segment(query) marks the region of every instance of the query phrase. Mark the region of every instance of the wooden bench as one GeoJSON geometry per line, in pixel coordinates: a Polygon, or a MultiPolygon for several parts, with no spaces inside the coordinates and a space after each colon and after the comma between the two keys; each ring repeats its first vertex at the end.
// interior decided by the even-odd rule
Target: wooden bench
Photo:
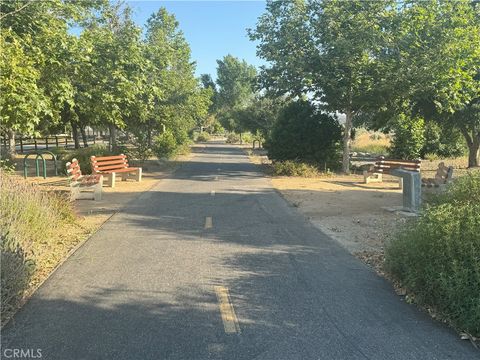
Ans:
{"type": "Polygon", "coordinates": [[[69,162],[66,164],[69,183],[71,190],[71,200],[86,199],[101,200],[102,194],[103,176],[99,174],[89,175],[84,175],[81,173],[81,169],[77,159],[73,159],[72,162],[69,162]]]}
{"type": "MultiPolygon", "coordinates": [[[[367,184],[373,182],[383,182],[383,174],[390,174],[390,170],[401,168],[406,170],[420,172],[421,164],[421,160],[408,160],[390,159],[386,159],[382,156],[377,159],[377,160],[370,170],[366,170],[363,172],[364,178],[364,182],[367,184]]],[[[400,179],[400,187],[402,186],[401,183],[402,179],[400,179]]]]}
{"type": "Polygon", "coordinates": [[[107,184],[112,187],[115,187],[116,176],[117,172],[121,177],[123,181],[127,180],[131,175],[134,175],[135,180],[140,182],[142,177],[142,168],[136,167],[129,167],[127,156],[123,154],[116,156],[108,156],[102,157],[90,156],[92,171],[95,174],[101,174],[109,178],[107,184]]]}
{"type": "Polygon", "coordinates": [[[438,187],[436,188],[442,187],[449,183],[453,178],[453,167],[451,166],[447,167],[442,161],[438,166],[438,168],[434,178],[422,178],[422,186],[427,187],[438,187]]]}

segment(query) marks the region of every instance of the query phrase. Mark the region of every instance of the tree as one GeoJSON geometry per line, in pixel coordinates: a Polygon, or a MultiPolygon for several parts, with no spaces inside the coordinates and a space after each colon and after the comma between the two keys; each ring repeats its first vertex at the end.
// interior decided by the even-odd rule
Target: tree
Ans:
{"type": "Polygon", "coordinates": [[[258,95],[250,102],[248,106],[233,111],[232,115],[240,125],[240,127],[253,133],[259,132],[265,139],[273,127],[279,116],[280,111],[286,106],[288,105],[288,101],[282,98],[275,98],[258,95]]]}
{"type": "Polygon", "coordinates": [[[0,47],[2,50],[0,56],[0,72],[1,76],[0,87],[0,110],[1,128],[2,132],[8,135],[10,142],[8,150],[8,154],[11,158],[15,153],[15,132],[20,131],[20,132],[33,134],[35,125],[40,122],[41,116],[47,109],[47,101],[42,91],[37,85],[40,73],[36,68],[32,59],[26,54],[21,45],[21,41],[15,34],[10,31],[2,31],[0,38],[0,47]]]}
{"type": "Polygon", "coordinates": [[[277,160],[299,160],[324,164],[329,167],[336,167],[338,162],[338,148],[341,138],[341,129],[338,122],[334,117],[321,112],[313,105],[305,100],[298,100],[290,103],[281,110],[265,145],[271,158],[277,160]]]}
{"type": "Polygon", "coordinates": [[[153,14],[147,21],[146,44],[146,53],[151,65],[149,72],[149,82],[155,90],[153,94],[154,107],[149,119],[157,126],[164,126],[173,133],[177,144],[182,145],[188,140],[188,133],[194,126],[199,118],[206,116],[211,102],[211,89],[201,89],[198,79],[194,77],[195,63],[191,61],[191,52],[188,44],[179,28],[178,21],[162,7],[157,13],[153,14]]]}
{"type": "Polygon", "coordinates": [[[388,127],[390,122],[402,113],[407,121],[420,117],[424,118],[427,124],[433,121],[445,128],[455,126],[461,131],[469,147],[469,166],[478,166],[478,129],[480,125],[471,117],[466,115],[474,104],[480,93],[480,46],[480,3],[467,0],[451,1],[407,1],[395,8],[396,12],[387,32],[389,41],[385,43],[385,48],[379,53],[378,60],[383,76],[377,78],[375,86],[379,89],[376,108],[369,108],[373,112],[369,122],[373,128],[388,127]]]}
{"type": "Polygon", "coordinates": [[[108,125],[110,132],[110,143],[113,148],[117,147],[116,140],[116,128],[125,128],[127,119],[135,117],[140,93],[145,82],[143,70],[144,61],[140,39],[141,31],[132,21],[129,7],[106,6],[99,21],[88,28],[80,35],[85,43],[89,51],[90,65],[89,73],[85,74],[84,79],[85,83],[84,88],[87,93],[83,98],[87,103],[81,106],[87,111],[86,115],[98,123],[108,125]]]}
{"type": "Polygon", "coordinates": [[[2,103],[0,113],[3,131],[9,133],[11,155],[15,152],[14,136],[16,131],[29,135],[33,135],[46,128],[60,121],[64,102],[72,104],[73,98],[73,90],[68,74],[72,51],[73,37],[68,32],[69,25],[85,21],[101,5],[100,1],[67,2],[56,0],[47,2],[18,0],[0,3],[2,55],[1,65],[2,103]]]}
{"type": "Polygon", "coordinates": [[[308,94],[323,105],[327,111],[344,113],[346,117],[344,128],[342,171],[349,173],[349,157],[353,117],[363,109],[370,102],[375,77],[378,73],[376,55],[382,47],[385,24],[391,16],[392,2],[385,2],[325,0],[325,1],[308,1],[267,2],[267,13],[260,18],[255,30],[250,30],[250,39],[259,41],[258,54],[273,65],[269,68],[263,68],[262,75],[264,84],[277,93],[293,96],[308,94]]]}
{"type": "Polygon", "coordinates": [[[241,60],[231,55],[227,55],[221,60],[217,60],[217,84],[218,88],[217,101],[217,111],[223,126],[229,130],[238,131],[243,131],[241,124],[235,119],[234,115],[235,111],[247,107],[253,98],[255,93],[254,89],[256,78],[256,70],[254,66],[248,64],[245,60],[241,60]]]}

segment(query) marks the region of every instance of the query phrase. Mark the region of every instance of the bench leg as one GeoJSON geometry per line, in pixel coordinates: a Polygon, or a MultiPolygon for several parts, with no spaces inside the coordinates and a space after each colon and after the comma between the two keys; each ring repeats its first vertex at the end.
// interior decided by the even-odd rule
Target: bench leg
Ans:
{"type": "Polygon", "coordinates": [[[95,187],[93,191],[93,200],[98,201],[102,200],[102,184],[100,181],[95,187]]]}
{"type": "Polygon", "coordinates": [[[116,177],[116,173],[110,173],[108,179],[107,185],[113,188],[114,186],[115,188],[116,177]]]}
{"type": "Polygon", "coordinates": [[[383,182],[383,174],[379,173],[371,173],[367,171],[364,171],[363,173],[364,179],[364,183],[367,184],[374,182],[383,182]]]}
{"type": "Polygon", "coordinates": [[[136,173],[136,181],[141,182],[142,178],[142,168],[139,168],[136,173]]]}

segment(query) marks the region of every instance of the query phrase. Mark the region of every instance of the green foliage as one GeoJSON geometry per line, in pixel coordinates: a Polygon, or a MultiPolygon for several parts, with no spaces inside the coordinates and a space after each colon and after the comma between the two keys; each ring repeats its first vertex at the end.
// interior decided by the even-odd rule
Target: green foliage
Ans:
{"type": "Polygon", "coordinates": [[[229,133],[226,140],[226,143],[231,144],[235,144],[240,143],[240,135],[235,133],[229,133]]]}
{"type": "Polygon", "coordinates": [[[0,246],[1,254],[1,288],[2,318],[16,307],[23,296],[33,274],[37,269],[41,270],[43,266],[42,261],[45,255],[58,240],[57,231],[62,225],[73,222],[74,214],[67,198],[42,192],[35,186],[20,178],[7,174],[0,169],[0,207],[1,211],[0,222],[1,242],[0,246]]]}
{"type": "Polygon", "coordinates": [[[297,160],[316,163],[321,165],[326,164],[331,168],[337,168],[338,158],[339,144],[341,137],[341,128],[336,119],[328,115],[318,112],[314,106],[304,100],[291,103],[282,110],[277,121],[274,125],[270,135],[265,144],[265,147],[268,151],[269,157],[274,160],[297,160]]]}
{"type": "Polygon", "coordinates": [[[142,163],[149,159],[150,157],[154,155],[152,148],[148,140],[148,135],[144,132],[140,131],[133,137],[132,142],[133,147],[128,147],[122,152],[129,157],[132,161],[133,159],[138,160],[142,163]]]}
{"type": "Polygon", "coordinates": [[[244,60],[243,61],[230,55],[226,55],[222,60],[217,60],[217,82],[218,88],[216,100],[217,116],[223,127],[230,131],[243,131],[244,129],[241,123],[236,116],[236,111],[244,108],[248,106],[254,97],[254,88],[256,77],[256,70],[254,66],[250,65],[244,60]]]}
{"type": "Polygon", "coordinates": [[[319,172],[317,167],[306,163],[292,160],[287,160],[283,161],[274,161],[272,164],[272,171],[273,175],[278,176],[286,176],[309,177],[313,177],[318,176],[319,172]]]}
{"type": "Polygon", "coordinates": [[[247,106],[234,110],[231,114],[240,129],[247,130],[253,133],[259,132],[266,136],[273,126],[281,110],[288,102],[281,98],[270,98],[263,96],[257,95],[247,106]]]}
{"type": "Polygon", "coordinates": [[[420,158],[421,152],[425,142],[424,131],[424,120],[421,118],[410,118],[404,115],[399,115],[392,127],[395,134],[391,146],[389,150],[392,157],[399,159],[407,159],[411,160],[420,158]]]}
{"type": "MultiPolygon", "coordinates": [[[[1,25],[0,84],[2,96],[0,100],[1,132],[17,131],[26,134],[55,131],[67,128],[82,129],[86,126],[109,128],[113,147],[117,146],[115,129],[126,129],[142,138],[150,137],[164,126],[172,131],[179,146],[189,142],[188,134],[199,120],[206,116],[212,101],[212,89],[202,88],[195,76],[195,64],[192,60],[190,49],[175,17],[162,8],[148,19],[144,37],[140,27],[133,22],[131,9],[122,2],[111,2],[103,0],[81,1],[77,2],[54,0],[50,1],[33,1],[23,8],[22,1],[1,2],[1,25]],[[68,33],[71,26],[78,26],[82,31],[79,36],[68,33]]],[[[137,146],[141,158],[148,156],[148,150],[137,146]]]]}
{"type": "Polygon", "coordinates": [[[158,158],[169,158],[175,155],[178,145],[174,135],[171,131],[167,130],[165,132],[157,136],[154,140],[154,151],[158,158]]]}
{"type": "Polygon", "coordinates": [[[446,193],[438,198],[432,205],[425,208],[419,220],[402,230],[386,249],[386,268],[411,292],[417,302],[434,308],[440,315],[449,320],[459,329],[468,332],[474,336],[480,336],[480,275],[480,171],[458,179],[448,188],[446,193]]]}
{"type": "Polygon", "coordinates": [[[380,71],[377,56],[385,40],[382,33],[395,5],[393,1],[350,1],[328,0],[326,1],[268,1],[266,13],[260,17],[256,29],[250,32],[251,39],[259,41],[258,54],[272,65],[263,69],[261,76],[262,85],[269,91],[279,95],[298,96],[312,96],[329,111],[345,113],[346,117],[344,129],[343,168],[345,172],[349,171],[350,136],[353,118],[360,110],[368,107],[371,102],[375,102],[376,88],[372,85],[380,71]]]}
{"type": "Polygon", "coordinates": [[[196,140],[198,142],[207,142],[210,138],[210,134],[206,132],[202,132],[198,134],[196,140]]]}
{"type": "Polygon", "coordinates": [[[330,111],[337,111],[346,114],[343,167],[347,170],[351,120],[359,117],[368,118],[373,129],[388,128],[392,120],[400,114],[406,114],[409,119],[419,117],[441,123],[446,120],[448,129],[453,124],[461,130],[469,146],[469,165],[474,166],[479,164],[480,124],[477,119],[474,126],[467,116],[454,116],[474,102],[480,91],[479,72],[480,46],[480,3],[468,0],[450,1],[438,1],[434,0],[398,2],[392,1],[370,1],[313,0],[309,1],[268,1],[266,11],[259,19],[255,29],[249,31],[251,39],[259,43],[257,52],[259,56],[268,62],[260,74],[261,83],[266,92],[293,97],[308,96],[321,103],[330,111]]]}
{"type": "Polygon", "coordinates": [[[465,154],[467,149],[466,150],[465,142],[459,130],[454,128],[446,129],[434,122],[428,122],[425,126],[425,131],[424,133],[425,141],[421,151],[421,156],[426,158],[426,154],[434,154],[441,158],[449,158],[458,157],[465,154]]]}
{"type": "Polygon", "coordinates": [[[212,134],[221,134],[225,133],[225,130],[219,121],[215,121],[213,124],[212,134]]]}

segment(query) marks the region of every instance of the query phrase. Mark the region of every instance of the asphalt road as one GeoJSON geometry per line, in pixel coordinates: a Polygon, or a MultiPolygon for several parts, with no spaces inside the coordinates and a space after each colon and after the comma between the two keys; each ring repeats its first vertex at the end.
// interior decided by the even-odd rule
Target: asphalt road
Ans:
{"type": "Polygon", "coordinates": [[[162,180],[150,191],[143,194],[114,216],[43,285],[3,332],[3,350],[17,348],[41,350],[42,359],[270,359],[274,360],[315,359],[477,359],[480,355],[469,342],[460,340],[452,330],[434,321],[395,294],[390,285],[333,241],[313,227],[274,191],[269,182],[238,148],[222,144],[211,144],[193,154],[192,159],[167,179],[162,180]]]}

